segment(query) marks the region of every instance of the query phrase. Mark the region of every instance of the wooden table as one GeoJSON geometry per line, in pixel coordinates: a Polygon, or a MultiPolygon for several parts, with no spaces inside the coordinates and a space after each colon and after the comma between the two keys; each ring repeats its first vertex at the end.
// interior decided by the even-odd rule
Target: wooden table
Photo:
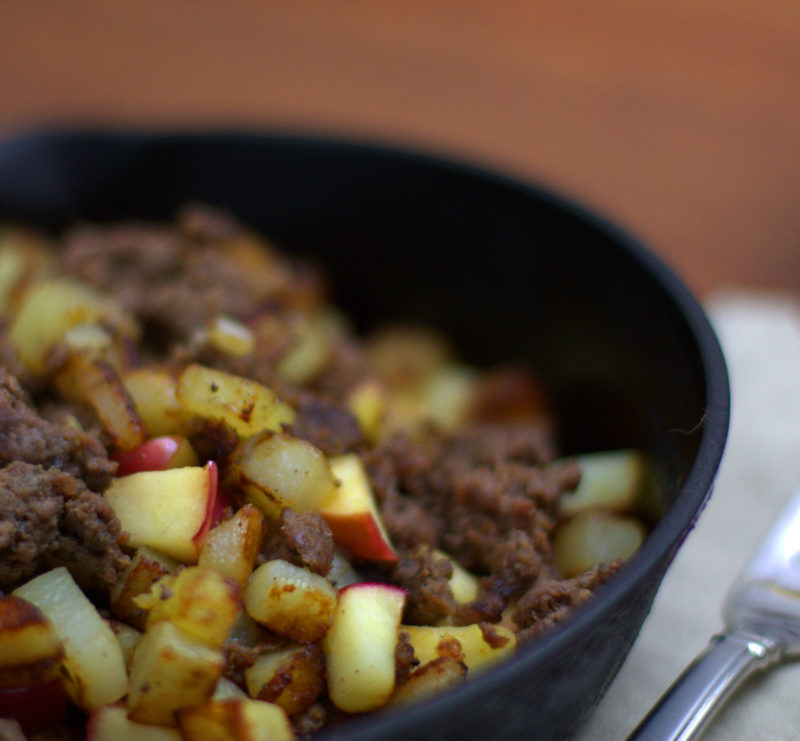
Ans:
{"type": "Polygon", "coordinates": [[[728,286],[798,290],[800,265],[800,4],[797,0],[709,0],[646,2],[639,0],[562,0],[556,3],[485,0],[353,0],[348,2],[165,0],[8,0],[0,5],[0,132],[64,122],[206,127],[294,127],[408,144],[462,157],[549,184],[607,214],[644,239],[701,295],[728,286]]]}

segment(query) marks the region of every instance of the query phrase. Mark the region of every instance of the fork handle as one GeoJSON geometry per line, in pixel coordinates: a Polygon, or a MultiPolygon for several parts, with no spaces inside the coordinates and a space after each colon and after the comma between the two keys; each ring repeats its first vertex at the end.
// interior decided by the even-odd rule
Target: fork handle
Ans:
{"type": "Polygon", "coordinates": [[[714,636],[707,647],[684,671],[629,737],[627,741],[690,741],[698,738],[716,712],[749,674],[780,659],[783,646],[766,638],[742,632],[730,631],[714,636]]]}

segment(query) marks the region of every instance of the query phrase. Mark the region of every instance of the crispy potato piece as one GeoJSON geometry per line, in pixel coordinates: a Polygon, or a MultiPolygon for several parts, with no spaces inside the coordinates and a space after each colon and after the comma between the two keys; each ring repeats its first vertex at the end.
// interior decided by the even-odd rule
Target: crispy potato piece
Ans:
{"type": "Polygon", "coordinates": [[[213,570],[235,581],[243,590],[246,586],[258,555],[264,531],[264,517],[259,509],[251,504],[245,504],[231,517],[210,530],[198,557],[198,565],[204,568],[213,570]]]}
{"type": "Polygon", "coordinates": [[[462,682],[467,676],[467,666],[451,656],[440,656],[419,667],[406,682],[397,688],[388,702],[387,705],[397,705],[408,704],[426,699],[453,687],[462,682]]]}
{"type": "Polygon", "coordinates": [[[173,576],[168,575],[154,585],[150,593],[136,598],[139,605],[149,607],[147,618],[148,629],[158,621],[169,620],[185,634],[212,648],[220,648],[228,637],[242,607],[239,586],[218,572],[196,566],[185,568],[173,576]]]}
{"type": "Polygon", "coordinates": [[[228,484],[244,492],[248,499],[270,517],[277,518],[282,510],[288,507],[300,513],[317,509],[337,485],[326,456],[318,448],[307,441],[284,433],[273,434],[268,432],[245,441],[237,447],[230,462],[227,478],[228,484]]]}
{"type": "Polygon", "coordinates": [[[188,414],[205,419],[222,421],[231,427],[241,436],[246,437],[254,435],[265,430],[281,431],[283,424],[290,424],[294,419],[294,412],[290,407],[279,400],[271,389],[250,379],[199,365],[194,364],[188,366],[179,376],[176,389],[176,398],[181,408],[188,414]]]}
{"type": "Polygon", "coordinates": [[[137,645],[133,655],[130,674],[130,688],[127,700],[129,719],[139,722],[168,726],[176,726],[175,714],[178,710],[205,702],[211,695],[224,670],[225,660],[221,650],[211,648],[201,642],[186,635],[169,620],[161,620],[149,627],[137,645]]]}
{"type": "Polygon", "coordinates": [[[256,699],[272,702],[282,707],[288,715],[292,715],[304,709],[316,701],[326,687],[324,654],[318,643],[308,645],[294,645],[278,651],[260,656],[252,666],[245,670],[245,678],[249,695],[256,699]]]}
{"type": "Polygon", "coordinates": [[[269,629],[302,643],[312,643],[320,640],[330,628],[337,601],[336,591],[327,579],[308,570],[276,558],[263,564],[253,572],[245,593],[245,606],[249,615],[269,629]]]}
{"type": "Polygon", "coordinates": [[[138,549],[110,593],[110,605],[112,613],[121,620],[126,622],[140,630],[144,630],[146,625],[146,611],[136,604],[135,598],[150,591],[154,583],[164,576],[176,572],[180,562],[143,545],[138,549]]]}
{"type": "Polygon", "coordinates": [[[86,741],[181,741],[180,732],[176,729],[150,724],[139,723],[129,719],[127,708],[122,704],[114,704],[95,709],[88,720],[86,731],[86,741]]]}
{"type": "Polygon", "coordinates": [[[33,604],[15,595],[6,595],[0,598],[0,688],[27,686],[43,683],[56,677],[64,652],[61,641],[52,624],[42,611],[33,604]]]}
{"type": "Polygon", "coordinates": [[[65,399],[84,403],[91,407],[97,415],[106,433],[110,437],[113,446],[123,450],[131,449],[143,443],[147,436],[147,430],[133,402],[115,369],[105,361],[93,359],[90,354],[79,353],[70,356],[54,375],[54,383],[59,392],[65,399]]]}
{"type": "Polygon", "coordinates": [[[438,657],[441,641],[450,638],[456,639],[460,645],[463,656],[463,661],[472,676],[513,653],[516,646],[516,636],[508,629],[499,625],[492,626],[499,639],[498,645],[494,646],[487,642],[479,625],[473,624],[465,626],[421,626],[403,625],[400,629],[408,633],[416,657],[424,664],[438,657]]]}
{"type": "Polygon", "coordinates": [[[40,376],[46,372],[49,356],[60,345],[68,331],[80,325],[99,324],[110,330],[115,337],[135,339],[138,335],[138,327],[134,319],[111,300],[102,296],[85,285],[65,279],[47,279],[32,285],[22,298],[18,311],[12,322],[8,337],[10,343],[16,350],[21,361],[32,374],[40,376]]]}
{"type": "Polygon", "coordinates": [[[239,741],[293,741],[295,737],[290,723],[283,709],[274,704],[252,699],[234,699],[232,700],[215,700],[180,711],[178,715],[181,733],[184,741],[208,741],[212,740],[239,741]]]}

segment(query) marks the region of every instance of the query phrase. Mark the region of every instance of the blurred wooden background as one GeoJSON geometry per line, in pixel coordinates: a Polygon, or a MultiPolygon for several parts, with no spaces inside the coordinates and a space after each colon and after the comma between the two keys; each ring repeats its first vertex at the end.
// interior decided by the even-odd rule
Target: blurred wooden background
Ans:
{"type": "Polygon", "coordinates": [[[702,296],[720,287],[738,286],[796,291],[800,285],[800,9],[799,0],[661,0],[565,0],[555,3],[490,0],[350,0],[346,2],[205,0],[5,0],[0,5],[0,134],[45,124],[72,123],[183,127],[299,128],[413,145],[465,158],[548,184],[613,218],[645,240],[702,296]]]}

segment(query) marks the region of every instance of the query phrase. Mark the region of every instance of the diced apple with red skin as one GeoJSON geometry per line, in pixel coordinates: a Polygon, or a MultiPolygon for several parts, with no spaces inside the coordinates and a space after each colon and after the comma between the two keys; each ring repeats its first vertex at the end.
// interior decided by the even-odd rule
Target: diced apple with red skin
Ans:
{"type": "Polygon", "coordinates": [[[155,471],[199,465],[198,457],[188,439],[181,435],[173,435],[152,438],[138,446],[129,450],[112,453],[110,458],[118,463],[117,476],[121,476],[144,471],[155,471]]]}
{"type": "Polygon", "coordinates": [[[61,672],[68,692],[74,701],[87,712],[99,706],[118,701],[128,689],[127,673],[121,648],[114,634],[75,582],[65,567],[59,567],[34,578],[14,591],[16,595],[34,604],[46,615],[60,639],[64,649],[61,672]]]}
{"type": "Polygon", "coordinates": [[[120,521],[122,528],[129,536],[128,545],[135,548],[145,546],[159,550],[184,563],[195,563],[211,523],[218,489],[217,466],[213,461],[202,467],[188,467],[157,471],[146,471],[115,479],[104,495],[120,521]]]}
{"type": "Polygon", "coordinates": [[[294,741],[295,736],[288,718],[282,708],[274,704],[247,698],[248,699],[214,700],[180,711],[178,717],[182,737],[184,741],[207,741],[212,738],[229,741],[294,741]]]}
{"type": "Polygon", "coordinates": [[[253,572],[245,592],[245,606],[249,615],[258,622],[275,632],[302,643],[312,643],[320,640],[330,628],[337,600],[336,591],[327,579],[306,569],[276,558],[263,564],[253,572]]]}
{"type": "Polygon", "coordinates": [[[86,741],[181,741],[181,735],[177,729],[149,724],[138,723],[129,719],[127,709],[123,704],[105,705],[93,711],[88,720],[86,732],[86,741]]]}
{"type": "Polygon", "coordinates": [[[354,453],[329,458],[330,466],[338,484],[327,499],[320,504],[319,511],[329,525],[336,543],[353,557],[366,560],[388,563],[396,562],[398,558],[381,518],[369,480],[359,457],[354,453]]]}
{"type": "Polygon", "coordinates": [[[25,734],[32,734],[56,726],[65,720],[68,708],[68,698],[62,683],[56,679],[42,684],[14,688],[8,687],[0,689],[0,718],[10,718],[16,720],[25,734]]]}
{"type": "Polygon", "coordinates": [[[258,508],[248,503],[243,506],[230,518],[212,528],[209,532],[199,556],[198,565],[218,572],[237,582],[243,590],[246,586],[259,552],[264,530],[264,517],[258,508]]]}
{"type": "Polygon", "coordinates": [[[345,712],[358,713],[373,710],[385,704],[392,694],[395,684],[395,653],[398,637],[398,631],[407,595],[405,589],[381,583],[358,583],[341,590],[332,625],[323,642],[327,663],[327,676],[329,696],[336,706],[345,712]]]}

